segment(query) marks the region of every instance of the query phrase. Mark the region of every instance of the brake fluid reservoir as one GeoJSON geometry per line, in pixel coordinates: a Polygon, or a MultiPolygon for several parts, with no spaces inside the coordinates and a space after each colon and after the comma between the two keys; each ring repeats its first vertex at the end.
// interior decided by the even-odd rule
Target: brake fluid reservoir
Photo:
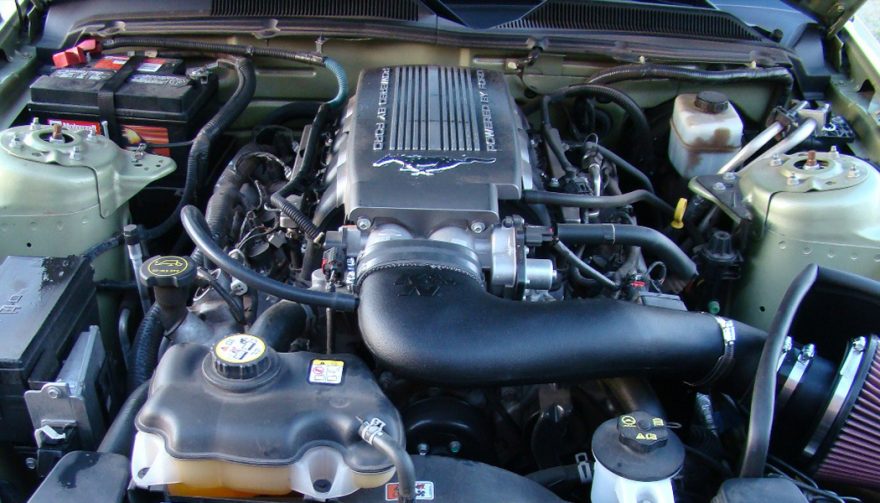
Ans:
{"type": "MultiPolygon", "coordinates": [[[[148,184],[175,171],[175,163],[170,158],[124,150],[105,137],[82,131],[72,131],[55,127],[33,125],[10,128],[0,134],[0,259],[10,255],[33,256],[62,256],[80,253],[117,232],[130,220],[128,201],[148,184]]],[[[124,268],[122,249],[117,249],[96,261],[96,277],[116,277],[124,268]]]]}
{"type": "Polygon", "coordinates": [[[239,334],[224,338],[208,352],[204,346],[184,343],[170,347],[154,372],[147,401],[135,420],[137,429],[131,467],[134,483],[141,488],[164,488],[178,496],[248,497],[262,495],[284,495],[294,491],[322,501],[343,496],[362,488],[377,487],[389,481],[395,470],[389,458],[361,439],[358,432],[364,418],[376,418],[386,435],[404,445],[403,427],[398,411],[380,390],[367,366],[353,355],[320,355],[306,352],[276,353],[255,336],[239,334]]]}
{"type": "Polygon", "coordinates": [[[734,155],[741,145],[743,127],[742,120],[725,95],[712,91],[705,91],[698,94],[681,94],[675,99],[671,123],[668,153],[670,161],[678,173],[684,178],[715,173],[728,160],[734,155]]]}
{"type": "Polygon", "coordinates": [[[880,280],[880,175],[874,167],[858,158],[833,152],[806,152],[756,160],[741,171],[738,183],[743,203],[752,216],[748,256],[732,314],[734,318],[764,329],[768,328],[788,285],[810,262],[880,280]]]}

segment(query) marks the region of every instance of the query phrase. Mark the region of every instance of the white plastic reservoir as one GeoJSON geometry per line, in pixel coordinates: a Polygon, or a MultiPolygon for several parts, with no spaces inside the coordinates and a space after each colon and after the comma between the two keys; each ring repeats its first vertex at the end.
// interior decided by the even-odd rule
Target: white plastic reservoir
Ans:
{"type": "Polygon", "coordinates": [[[681,94],[675,100],[671,123],[668,153],[672,165],[682,177],[689,179],[695,176],[713,174],[740,149],[742,141],[743,123],[737,112],[724,94],[712,91],[704,91],[697,94],[681,94]]]}

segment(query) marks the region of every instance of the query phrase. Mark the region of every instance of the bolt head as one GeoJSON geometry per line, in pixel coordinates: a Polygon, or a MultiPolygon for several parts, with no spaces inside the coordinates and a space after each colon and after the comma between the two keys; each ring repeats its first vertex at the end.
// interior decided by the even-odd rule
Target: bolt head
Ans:
{"type": "Polygon", "coordinates": [[[717,182],[713,184],[712,189],[717,192],[724,192],[727,188],[727,186],[722,182],[717,182]]]}
{"type": "Polygon", "coordinates": [[[59,389],[53,386],[54,387],[50,387],[47,391],[47,394],[50,398],[55,399],[59,398],[61,394],[59,389]]]}
{"type": "Polygon", "coordinates": [[[35,470],[37,467],[37,461],[35,458],[29,457],[25,459],[25,464],[28,470],[35,470]]]}
{"type": "Polygon", "coordinates": [[[782,157],[778,154],[774,154],[771,159],[770,164],[771,166],[776,167],[782,166],[783,162],[782,157]]]}
{"type": "Polygon", "coordinates": [[[459,441],[451,441],[448,446],[449,450],[452,454],[457,454],[461,451],[462,445],[459,441]]]}
{"type": "Polygon", "coordinates": [[[865,337],[860,337],[856,339],[855,339],[852,344],[853,348],[856,352],[862,352],[866,349],[867,341],[865,337]]]}
{"type": "Polygon", "coordinates": [[[231,293],[237,296],[241,296],[245,295],[248,291],[248,286],[244,283],[237,279],[233,279],[230,283],[230,289],[231,293]]]}
{"type": "Polygon", "coordinates": [[[357,228],[363,231],[368,230],[372,225],[372,223],[370,219],[365,217],[359,217],[356,222],[356,224],[357,228]]]}
{"type": "Polygon", "coordinates": [[[787,185],[792,186],[800,185],[801,181],[795,174],[790,174],[787,178],[787,185]]]}
{"type": "Polygon", "coordinates": [[[82,155],[81,151],[79,147],[74,147],[70,152],[69,157],[71,160],[78,161],[82,159],[82,155]]]}
{"type": "Polygon", "coordinates": [[[430,449],[427,443],[419,443],[417,446],[417,451],[420,456],[425,456],[429,453],[430,449]]]}
{"type": "Polygon", "coordinates": [[[470,230],[475,233],[479,234],[486,230],[486,224],[480,221],[475,221],[470,224],[470,230]]]}
{"type": "Polygon", "coordinates": [[[518,67],[516,62],[512,60],[511,60],[506,63],[507,70],[513,70],[513,71],[517,70],[517,66],[518,67]]]}
{"type": "Polygon", "coordinates": [[[733,172],[727,172],[722,175],[722,179],[726,182],[735,182],[737,177],[735,173],[733,172]]]}
{"type": "Polygon", "coordinates": [[[857,166],[853,165],[854,166],[850,166],[847,172],[847,178],[858,178],[860,175],[860,171],[857,166]]]}

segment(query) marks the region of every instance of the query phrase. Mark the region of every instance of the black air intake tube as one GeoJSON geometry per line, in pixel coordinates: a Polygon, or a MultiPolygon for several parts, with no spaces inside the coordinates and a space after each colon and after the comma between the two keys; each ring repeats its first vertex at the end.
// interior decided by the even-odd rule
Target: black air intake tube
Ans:
{"type": "MultiPolygon", "coordinates": [[[[724,352],[719,320],[710,315],[650,307],[619,301],[602,300],[526,303],[503,299],[489,294],[472,276],[451,268],[407,265],[385,268],[377,267],[368,272],[360,287],[359,323],[366,345],[379,362],[403,376],[424,381],[459,386],[481,386],[576,381],[615,376],[668,376],[697,381],[709,374],[724,352]]],[[[733,367],[723,380],[726,390],[736,393],[745,390],[751,383],[766,334],[752,327],[736,323],[733,367]]]]}

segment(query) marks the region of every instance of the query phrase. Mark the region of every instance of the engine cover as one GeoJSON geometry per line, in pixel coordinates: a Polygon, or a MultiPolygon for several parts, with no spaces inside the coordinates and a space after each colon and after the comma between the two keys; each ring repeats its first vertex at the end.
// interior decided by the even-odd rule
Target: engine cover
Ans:
{"type": "Polygon", "coordinates": [[[335,147],[337,176],[337,199],[343,203],[350,221],[362,218],[400,223],[415,232],[426,234],[439,227],[477,221],[489,225],[498,222],[498,199],[518,200],[524,185],[530,188],[529,156],[523,122],[501,73],[479,69],[431,66],[405,66],[373,69],[361,73],[355,96],[349,103],[335,147]]]}

